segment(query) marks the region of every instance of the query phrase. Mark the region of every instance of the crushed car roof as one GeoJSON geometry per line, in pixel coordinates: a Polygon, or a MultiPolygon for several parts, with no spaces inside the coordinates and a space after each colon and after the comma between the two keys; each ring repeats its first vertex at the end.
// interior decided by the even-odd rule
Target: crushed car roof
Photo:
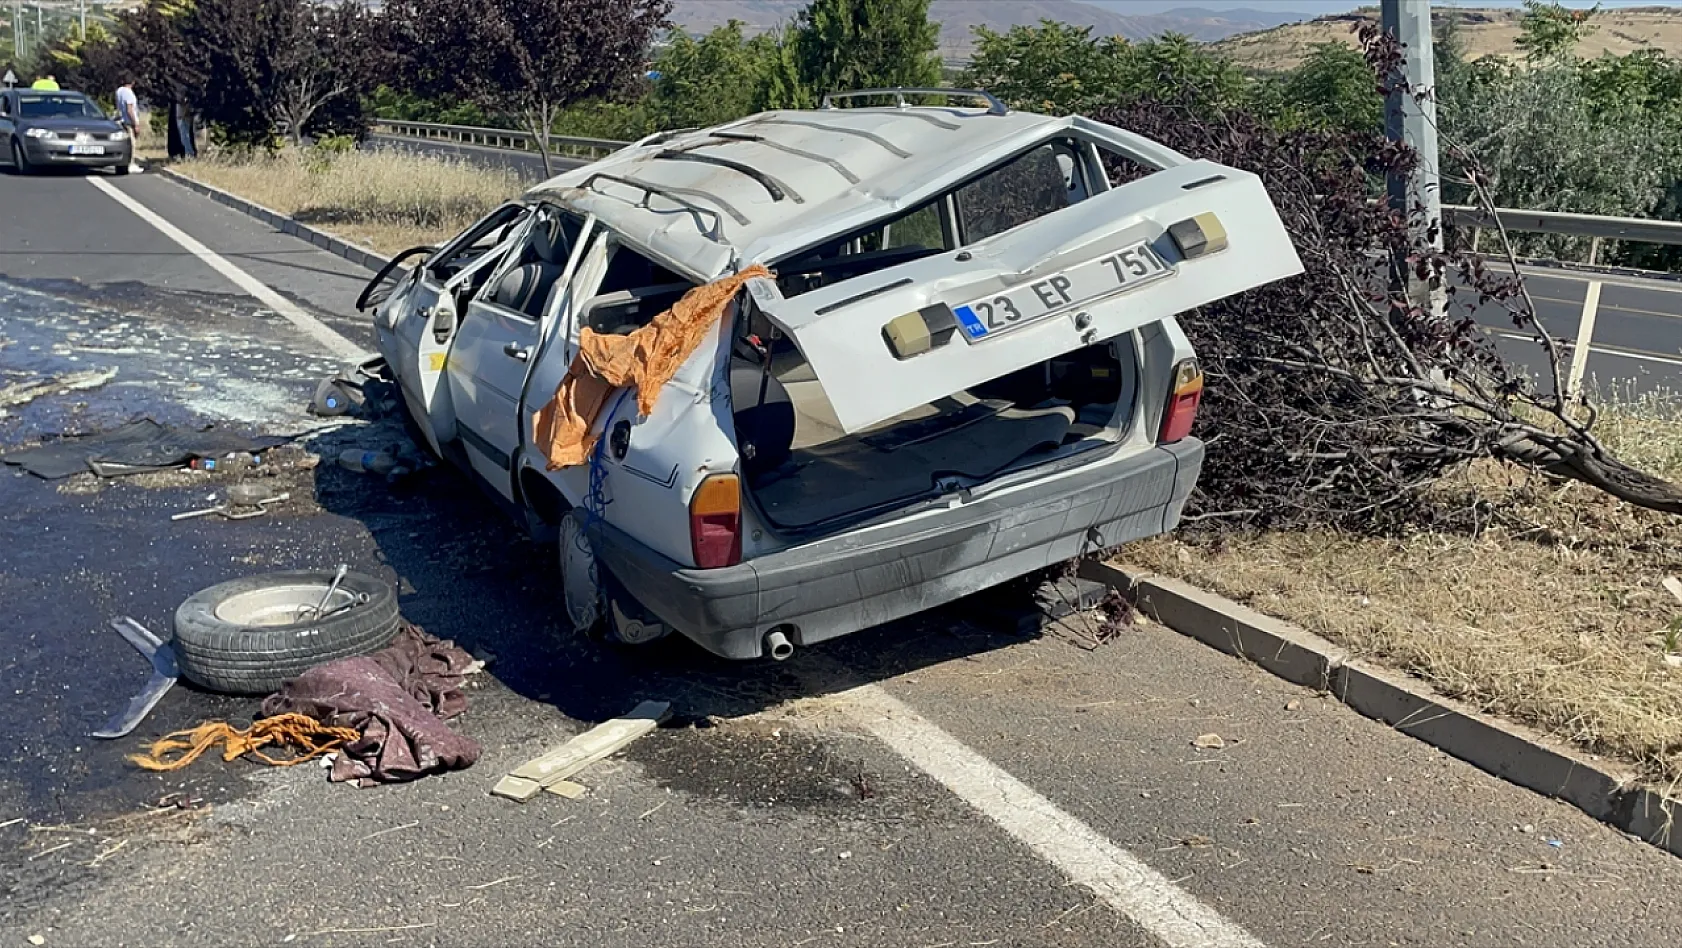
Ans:
{"type": "Polygon", "coordinates": [[[555,176],[529,193],[553,196],[578,209],[594,213],[614,230],[672,260],[698,277],[710,278],[728,267],[767,261],[905,209],[959,179],[1071,124],[1072,120],[1029,113],[953,107],[887,107],[765,112],[713,128],[650,137],[591,165],[555,176]]]}

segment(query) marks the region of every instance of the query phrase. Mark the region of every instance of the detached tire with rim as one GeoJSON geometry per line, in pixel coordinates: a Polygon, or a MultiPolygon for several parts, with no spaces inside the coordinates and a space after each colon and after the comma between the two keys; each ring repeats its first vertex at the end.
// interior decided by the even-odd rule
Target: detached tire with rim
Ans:
{"type": "Polygon", "coordinates": [[[287,571],[231,580],[198,592],[179,606],[175,618],[175,646],[181,672],[191,681],[210,690],[238,694],[267,694],[316,664],[363,654],[385,646],[394,636],[400,623],[396,594],[391,585],[364,574],[348,571],[326,606],[324,619],[311,616],[332,583],[334,571],[287,571]]]}

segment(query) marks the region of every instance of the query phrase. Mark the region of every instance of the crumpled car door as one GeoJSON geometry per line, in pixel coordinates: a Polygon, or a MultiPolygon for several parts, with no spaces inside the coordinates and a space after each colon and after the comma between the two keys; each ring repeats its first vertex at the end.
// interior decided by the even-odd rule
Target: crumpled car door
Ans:
{"type": "Polygon", "coordinates": [[[792,338],[816,374],[843,429],[853,434],[940,398],[1194,308],[1302,272],[1302,264],[1261,181],[1252,174],[1206,161],[1192,161],[1123,185],[970,245],[785,299],[772,280],[754,280],[747,286],[761,312],[792,338]]]}

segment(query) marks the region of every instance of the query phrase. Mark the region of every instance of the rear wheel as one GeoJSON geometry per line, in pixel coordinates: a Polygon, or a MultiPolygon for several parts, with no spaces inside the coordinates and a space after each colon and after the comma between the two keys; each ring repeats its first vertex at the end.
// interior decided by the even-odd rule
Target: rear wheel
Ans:
{"type": "Polygon", "coordinates": [[[568,618],[574,629],[590,638],[599,639],[626,646],[645,645],[667,637],[672,629],[641,606],[597,561],[577,510],[570,510],[562,517],[559,527],[559,555],[563,597],[568,618]]]}

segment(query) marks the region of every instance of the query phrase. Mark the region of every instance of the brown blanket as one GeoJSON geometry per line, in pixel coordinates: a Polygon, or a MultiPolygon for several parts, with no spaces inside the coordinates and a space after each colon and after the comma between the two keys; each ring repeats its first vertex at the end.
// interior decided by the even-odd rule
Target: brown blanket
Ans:
{"type": "Polygon", "coordinates": [[[336,782],[355,780],[362,786],[415,779],[430,772],[471,767],[481,751],[477,742],[450,729],[444,721],[461,713],[468,703],[460,687],[474,659],[453,643],[432,637],[416,626],[405,624],[390,646],[374,654],[337,660],[310,669],[263,702],[262,717],[299,712],[327,725],[355,728],[361,737],[342,748],[332,766],[329,778],[336,782]]]}

